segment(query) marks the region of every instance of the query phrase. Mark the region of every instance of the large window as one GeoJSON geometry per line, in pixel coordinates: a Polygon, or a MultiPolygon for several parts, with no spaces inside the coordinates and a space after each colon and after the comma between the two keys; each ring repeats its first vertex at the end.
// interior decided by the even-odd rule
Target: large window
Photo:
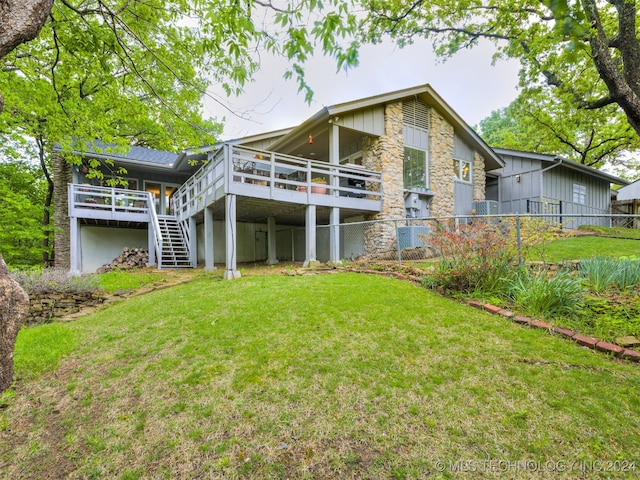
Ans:
{"type": "Polygon", "coordinates": [[[586,204],[586,186],[578,183],[573,183],[573,203],[584,205],[586,204]]]}
{"type": "Polygon", "coordinates": [[[404,189],[423,190],[429,187],[428,179],[428,171],[426,151],[405,146],[404,151],[403,176],[404,177],[404,189]]]}
{"type": "Polygon", "coordinates": [[[471,162],[463,160],[454,159],[453,166],[454,164],[454,174],[457,179],[466,182],[471,182],[471,162]]]}

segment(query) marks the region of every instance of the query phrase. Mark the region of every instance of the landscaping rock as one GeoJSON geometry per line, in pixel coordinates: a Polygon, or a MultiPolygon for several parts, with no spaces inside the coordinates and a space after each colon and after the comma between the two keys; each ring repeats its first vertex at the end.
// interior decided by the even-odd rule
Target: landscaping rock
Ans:
{"type": "Polygon", "coordinates": [[[0,394],[10,387],[13,380],[14,364],[13,357],[16,337],[27,313],[29,308],[29,297],[15,280],[10,275],[7,267],[1,255],[0,256],[0,394]]]}
{"type": "Polygon", "coordinates": [[[622,337],[619,337],[615,339],[615,343],[620,346],[626,348],[634,347],[636,346],[640,346],[640,339],[637,338],[633,336],[626,336],[622,337]]]}

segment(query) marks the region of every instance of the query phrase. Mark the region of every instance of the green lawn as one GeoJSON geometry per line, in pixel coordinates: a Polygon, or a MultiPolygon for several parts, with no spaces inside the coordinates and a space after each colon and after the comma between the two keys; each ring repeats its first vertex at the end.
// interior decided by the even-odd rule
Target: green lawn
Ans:
{"type": "Polygon", "coordinates": [[[625,256],[629,257],[633,256],[640,257],[640,240],[598,237],[592,236],[578,236],[574,237],[562,238],[537,247],[533,249],[529,252],[529,260],[544,260],[548,262],[559,262],[567,260],[573,260],[589,258],[598,255],[621,257],[625,256]]]}
{"type": "Polygon", "coordinates": [[[453,474],[448,462],[463,462],[457,468],[485,470],[459,474],[455,477],[559,478],[555,469],[563,464],[568,478],[633,478],[638,476],[640,444],[640,370],[544,332],[520,327],[499,317],[479,312],[409,283],[383,277],[344,273],[330,275],[246,277],[233,281],[206,278],[118,303],[72,323],[31,328],[20,333],[16,355],[18,383],[0,411],[0,471],[3,478],[401,478],[450,478],[453,474]],[[55,334],[66,346],[49,363],[56,371],[34,374],[43,364],[30,361],[29,348],[55,334]],[[546,472],[524,471],[525,461],[549,462],[546,472]],[[504,471],[506,461],[516,470],[504,471]]]}

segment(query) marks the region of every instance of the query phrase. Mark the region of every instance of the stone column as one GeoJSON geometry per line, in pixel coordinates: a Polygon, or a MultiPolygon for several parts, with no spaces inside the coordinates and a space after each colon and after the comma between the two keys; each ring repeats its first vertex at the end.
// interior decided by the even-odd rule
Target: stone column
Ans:
{"type": "Polygon", "coordinates": [[[485,163],[484,159],[478,152],[474,152],[473,175],[473,201],[482,201],[486,199],[486,178],[485,163]]]}
{"type": "MultiPolygon", "coordinates": [[[[399,220],[405,217],[403,176],[404,144],[402,102],[396,102],[385,105],[385,134],[378,138],[363,138],[363,167],[381,172],[383,184],[382,211],[368,218],[370,220],[399,220]]],[[[365,234],[365,255],[372,257],[391,256],[396,249],[396,230],[393,222],[389,221],[370,225],[365,234]]]]}
{"type": "Polygon", "coordinates": [[[432,216],[454,216],[454,183],[453,166],[454,144],[454,129],[433,107],[430,111],[429,150],[429,163],[430,191],[434,195],[430,207],[432,216]]]}
{"type": "Polygon", "coordinates": [[[73,182],[72,167],[61,155],[54,153],[52,157],[53,163],[54,199],[54,266],[59,268],[70,269],[70,222],[68,214],[68,184],[73,182]]]}

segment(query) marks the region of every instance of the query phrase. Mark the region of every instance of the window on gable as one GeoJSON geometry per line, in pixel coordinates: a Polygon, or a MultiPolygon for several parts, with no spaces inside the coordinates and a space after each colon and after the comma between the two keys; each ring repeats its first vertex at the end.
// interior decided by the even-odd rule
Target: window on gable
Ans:
{"type": "Polygon", "coordinates": [[[471,162],[463,160],[454,159],[453,163],[454,169],[454,174],[456,178],[461,181],[467,182],[471,182],[472,177],[471,162]]]}
{"type": "Polygon", "coordinates": [[[573,203],[585,205],[586,203],[586,186],[578,183],[573,183],[573,203]]]}
{"type": "Polygon", "coordinates": [[[404,149],[403,176],[404,182],[404,189],[423,190],[429,187],[428,178],[428,171],[426,151],[405,146],[404,149]]]}

